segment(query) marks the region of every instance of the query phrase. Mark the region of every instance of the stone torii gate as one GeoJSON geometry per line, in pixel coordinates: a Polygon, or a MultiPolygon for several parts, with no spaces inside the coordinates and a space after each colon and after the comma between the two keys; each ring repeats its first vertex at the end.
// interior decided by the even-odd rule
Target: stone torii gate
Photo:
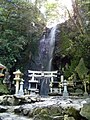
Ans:
{"type": "MultiPolygon", "coordinates": [[[[38,89],[37,86],[39,82],[40,77],[41,78],[45,79],[43,78],[50,78],[50,83],[53,83],[54,82],[54,78],[58,77],[57,76],[57,72],[59,71],[36,71],[28,70],[29,75],[28,75],[30,79],[29,80],[29,86],[28,90],[30,91],[30,94],[35,94],[35,93],[40,91],[38,89]]],[[[50,86],[50,91],[52,91],[52,86],[50,86]]]]}
{"type": "MultiPolygon", "coordinates": [[[[68,84],[66,80],[64,80],[64,76],[62,74],[61,76],[59,81],[58,81],[55,79],[53,78],[56,78],[58,74],[58,71],[36,71],[28,70],[29,76],[28,74],[29,78],[29,82],[28,80],[29,84],[28,90],[30,94],[31,95],[35,94],[34,95],[39,92],[38,86],[38,82],[39,84],[40,80],[43,81],[45,81],[45,78],[48,82],[48,90],[50,90],[46,93],[48,93],[47,96],[49,93],[53,95],[53,93],[56,94],[54,93],[61,95],[62,95],[62,91],[60,90],[63,90],[63,96],[66,97],[68,96],[67,86],[68,84]],[[57,84],[57,86],[53,86],[56,84],[57,84]],[[50,79],[47,79],[48,78],[50,79]]],[[[23,95],[24,94],[23,89],[23,78],[22,80],[20,76],[23,74],[18,70],[12,74],[15,74],[15,78],[14,79],[16,82],[16,89],[15,94],[23,95]]],[[[45,89],[43,90],[47,90],[47,87],[45,86],[45,82],[42,87],[42,88],[44,87],[45,89]]],[[[46,94],[41,94],[44,95],[46,94]]]]}

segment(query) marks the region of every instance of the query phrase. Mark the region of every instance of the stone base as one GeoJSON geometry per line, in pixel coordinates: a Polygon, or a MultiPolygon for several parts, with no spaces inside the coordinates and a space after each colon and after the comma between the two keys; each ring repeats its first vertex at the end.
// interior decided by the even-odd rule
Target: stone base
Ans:
{"type": "Polygon", "coordinates": [[[23,90],[19,90],[19,95],[24,95],[24,94],[23,90]]]}
{"type": "Polygon", "coordinates": [[[63,97],[68,97],[69,96],[68,92],[63,92],[63,97]]]}
{"type": "Polygon", "coordinates": [[[50,93],[47,95],[52,96],[62,96],[62,93],[50,93]]]}

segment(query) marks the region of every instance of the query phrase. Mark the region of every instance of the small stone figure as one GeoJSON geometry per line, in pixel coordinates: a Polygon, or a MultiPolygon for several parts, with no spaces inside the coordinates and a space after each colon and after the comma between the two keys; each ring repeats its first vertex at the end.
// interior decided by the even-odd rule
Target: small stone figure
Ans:
{"type": "Polygon", "coordinates": [[[10,83],[10,78],[11,76],[8,71],[9,70],[5,71],[5,75],[4,78],[3,83],[7,83],[6,84],[10,83]]]}

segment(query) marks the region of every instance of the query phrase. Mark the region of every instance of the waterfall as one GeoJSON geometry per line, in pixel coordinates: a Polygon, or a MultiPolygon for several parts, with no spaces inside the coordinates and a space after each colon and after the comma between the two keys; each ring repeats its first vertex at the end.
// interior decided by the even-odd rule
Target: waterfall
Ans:
{"type": "Polygon", "coordinates": [[[52,61],[53,57],[53,53],[55,45],[55,36],[56,26],[52,28],[51,32],[49,37],[50,37],[49,52],[49,57],[48,70],[51,70],[52,61]]]}
{"type": "MultiPolygon", "coordinates": [[[[52,66],[52,62],[54,49],[55,45],[55,35],[57,26],[56,26],[52,28],[51,28],[50,32],[46,37],[45,33],[40,41],[39,50],[39,58],[41,66],[41,70],[43,71],[44,70],[50,71],[52,66]]],[[[41,85],[40,90],[40,94],[43,95],[48,95],[49,91],[49,82],[50,80],[46,78],[42,77],[40,85],[41,85]]]]}
{"type": "Polygon", "coordinates": [[[49,34],[46,36],[45,33],[40,41],[39,50],[39,57],[41,64],[41,68],[44,70],[50,71],[51,70],[53,55],[53,53],[55,45],[55,33],[57,26],[56,26],[52,28],[51,29],[51,30],[49,34]]]}

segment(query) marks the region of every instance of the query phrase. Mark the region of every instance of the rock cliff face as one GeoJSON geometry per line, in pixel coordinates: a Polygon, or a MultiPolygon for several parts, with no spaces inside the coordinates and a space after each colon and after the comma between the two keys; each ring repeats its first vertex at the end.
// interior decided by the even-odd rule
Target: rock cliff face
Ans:
{"type": "Polygon", "coordinates": [[[84,105],[81,109],[80,114],[89,120],[90,120],[90,101],[89,103],[84,105]]]}
{"type": "Polygon", "coordinates": [[[65,53],[65,50],[68,44],[68,34],[72,31],[72,27],[71,29],[69,23],[70,25],[70,21],[66,21],[65,23],[59,24],[57,26],[56,35],[55,40],[56,38],[55,43],[55,48],[53,56],[53,61],[52,65],[54,70],[58,69],[56,70],[58,70],[62,68],[62,67],[66,67],[64,66],[68,63],[70,63],[70,58],[71,60],[70,56],[65,53]]]}

